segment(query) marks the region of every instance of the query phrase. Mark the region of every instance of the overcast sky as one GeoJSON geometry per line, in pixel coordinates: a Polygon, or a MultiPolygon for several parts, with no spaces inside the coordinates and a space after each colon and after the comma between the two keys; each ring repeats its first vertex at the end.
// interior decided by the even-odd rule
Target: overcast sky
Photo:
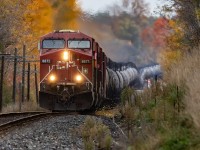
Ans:
{"type": "MultiPolygon", "coordinates": [[[[78,0],[83,10],[91,12],[96,12],[105,10],[108,7],[106,6],[110,6],[114,3],[120,3],[121,0],[78,0]]],[[[145,0],[147,4],[148,3],[150,7],[150,11],[152,15],[153,13],[156,9],[157,7],[162,5],[164,0],[145,0]]]]}

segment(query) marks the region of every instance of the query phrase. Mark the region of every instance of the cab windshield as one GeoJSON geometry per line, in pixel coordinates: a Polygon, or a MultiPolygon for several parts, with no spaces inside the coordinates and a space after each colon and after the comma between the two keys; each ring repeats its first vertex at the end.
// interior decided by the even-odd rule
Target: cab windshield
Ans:
{"type": "Polygon", "coordinates": [[[72,48],[73,49],[77,48],[84,49],[89,49],[90,47],[90,41],[88,40],[68,40],[68,48],[72,48]]]}
{"type": "Polygon", "coordinates": [[[60,49],[65,48],[65,40],[61,39],[45,39],[47,40],[43,40],[42,44],[42,48],[49,49],[60,49]]]}

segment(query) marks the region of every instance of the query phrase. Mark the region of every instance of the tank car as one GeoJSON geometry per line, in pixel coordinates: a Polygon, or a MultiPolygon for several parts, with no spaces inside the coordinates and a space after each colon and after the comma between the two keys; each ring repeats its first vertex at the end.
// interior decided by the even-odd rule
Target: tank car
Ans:
{"type": "Polygon", "coordinates": [[[68,30],[59,30],[48,34],[41,37],[38,45],[40,52],[40,82],[39,101],[39,105],[44,108],[51,110],[74,110],[78,111],[81,110],[85,110],[94,108],[99,107],[104,99],[112,99],[118,96],[119,91],[123,88],[129,84],[129,82],[135,79],[138,73],[135,65],[115,63],[108,59],[102,49],[96,41],[91,37],[83,33],[78,31],[68,30]]]}

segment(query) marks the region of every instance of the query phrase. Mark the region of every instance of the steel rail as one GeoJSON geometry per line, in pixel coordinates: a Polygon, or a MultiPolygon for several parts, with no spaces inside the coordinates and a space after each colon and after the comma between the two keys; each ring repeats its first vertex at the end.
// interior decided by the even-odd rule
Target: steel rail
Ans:
{"type": "Polygon", "coordinates": [[[34,114],[47,113],[43,111],[29,111],[27,112],[14,112],[4,113],[0,113],[0,119],[6,117],[16,117],[22,115],[29,115],[33,114],[34,116],[34,114]]]}
{"type": "Polygon", "coordinates": [[[53,116],[68,115],[74,115],[76,114],[77,116],[77,112],[73,113],[75,112],[70,112],[66,113],[68,112],[55,113],[49,112],[51,113],[42,113],[33,115],[26,117],[25,117],[11,121],[8,122],[0,125],[0,133],[7,132],[8,130],[18,126],[21,126],[28,123],[35,122],[33,121],[38,120],[44,118],[53,116]]]}

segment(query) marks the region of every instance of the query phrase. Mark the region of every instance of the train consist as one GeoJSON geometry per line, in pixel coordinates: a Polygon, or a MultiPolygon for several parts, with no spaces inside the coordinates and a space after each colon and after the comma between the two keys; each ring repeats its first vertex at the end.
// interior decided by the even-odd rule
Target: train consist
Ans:
{"type": "Polygon", "coordinates": [[[103,100],[107,100],[114,99],[119,96],[119,92],[125,87],[138,78],[138,72],[135,65],[132,63],[117,63],[107,58],[103,50],[99,45],[93,38],[78,31],[66,30],[60,30],[48,34],[41,37],[39,44],[40,56],[40,80],[39,103],[41,107],[51,110],[85,110],[95,108],[101,105],[103,100]]]}

